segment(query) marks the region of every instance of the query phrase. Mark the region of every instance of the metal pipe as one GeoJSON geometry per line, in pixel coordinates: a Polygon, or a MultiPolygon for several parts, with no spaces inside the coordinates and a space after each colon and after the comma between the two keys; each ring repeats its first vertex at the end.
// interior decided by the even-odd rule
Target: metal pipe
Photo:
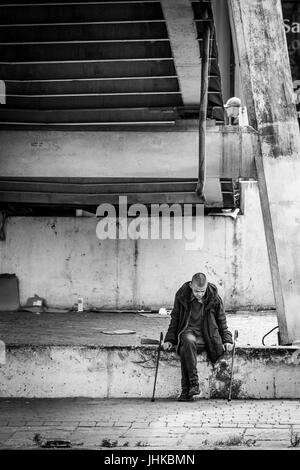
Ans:
{"type": "Polygon", "coordinates": [[[235,330],[234,335],[234,340],[232,352],[231,372],[230,377],[230,383],[229,388],[228,401],[231,401],[232,386],[233,378],[233,372],[234,358],[236,345],[236,341],[238,337],[238,330],[235,330]]]}
{"type": "Polygon", "coordinates": [[[204,190],[206,171],[206,121],[207,115],[208,93],[208,82],[209,60],[211,30],[211,28],[209,20],[205,24],[203,39],[203,50],[201,72],[201,92],[200,97],[199,120],[199,154],[198,177],[196,190],[196,194],[205,201],[204,190]]]}

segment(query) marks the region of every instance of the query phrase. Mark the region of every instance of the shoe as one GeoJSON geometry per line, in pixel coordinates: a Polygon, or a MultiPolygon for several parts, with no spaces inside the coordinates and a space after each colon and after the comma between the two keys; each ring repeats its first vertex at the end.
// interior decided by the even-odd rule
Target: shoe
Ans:
{"type": "Polygon", "coordinates": [[[200,394],[199,385],[194,385],[196,386],[192,386],[189,390],[189,397],[194,397],[192,396],[196,395],[200,394]]]}
{"type": "Polygon", "coordinates": [[[182,402],[188,402],[193,401],[193,397],[191,396],[189,396],[188,390],[183,390],[185,391],[182,391],[180,396],[178,397],[177,401],[182,402]]]}

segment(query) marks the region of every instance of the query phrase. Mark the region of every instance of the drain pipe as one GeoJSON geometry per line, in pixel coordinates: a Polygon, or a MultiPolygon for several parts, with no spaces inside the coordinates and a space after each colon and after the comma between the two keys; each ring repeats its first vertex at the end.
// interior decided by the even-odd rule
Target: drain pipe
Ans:
{"type": "Polygon", "coordinates": [[[198,177],[196,193],[205,203],[204,187],[206,170],[206,121],[207,115],[208,93],[208,82],[209,60],[211,30],[210,22],[208,21],[203,24],[205,24],[205,28],[203,36],[203,53],[201,71],[201,90],[199,114],[199,154],[198,177]]]}

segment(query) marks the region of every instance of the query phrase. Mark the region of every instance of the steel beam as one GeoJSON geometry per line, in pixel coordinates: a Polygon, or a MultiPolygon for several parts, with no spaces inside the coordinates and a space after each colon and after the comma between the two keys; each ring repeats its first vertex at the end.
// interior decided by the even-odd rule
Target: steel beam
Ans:
{"type": "Polygon", "coordinates": [[[200,52],[198,43],[196,30],[191,2],[188,0],[162,0],[161,2],[163,11],[167,26],[171,47],[179,82],[183,100],[184,106],[199,104],[200,100],[201,65],[200,52]]]}

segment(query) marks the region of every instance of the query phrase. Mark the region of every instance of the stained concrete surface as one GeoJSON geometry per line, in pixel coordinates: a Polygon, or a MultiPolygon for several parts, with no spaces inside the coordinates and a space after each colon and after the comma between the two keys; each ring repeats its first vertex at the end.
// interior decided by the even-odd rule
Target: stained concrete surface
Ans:
{"type": "Polygon", "coordinates": [[[56,400],[0,399],[0,449],[38,449],[34,436],[39,433],[42,440],[59,439],[70,440],[73,448],[82,449],[106,449],[102,440],[108,441],[117,448],[156,449],[252,449],[296,449],[300,447],[292,447],[292,443],[300,432],[300,400],[253,401],[197,400],[191,403],[181,403],[171,400],[122,400],[64,399],[56,400]]]}
{"type": "MultiPolygon", "coordinates": [[[[6,362],[0,369],[1,397],[55,398],[76,397],[105,398],[146,398],[151,396],[156,359],[157,346],[141,346],[142,338],[159,339],[160,330],[166,333],[170,319],[153,314],[149,316],[125,313],[45,313],[38,315],[31,313],[19,312],[17,313],[1,313],[0,318],[1,339],[6,343],[6,362]],[[117,329],[134,330],[135,334],[117,335],[108,335],[100,332],[104,330],[112,330],[117,329]]],[[[232,393],[233,398],[288,399],[300,399],[299,392],[300,374],[295,348],[261,347],[261,337],[277,323],[274,312],[257,313],[240,312],[227,315],[229,327],[232,331],[238,327],[239,336],[237,345],[232,393]]],[[[207,362],[206,352],[198,355],[197,367],[201,383],[201,398],[223,398],[228,395],[231,361],[231,354],[226,354],[213,366],[207,362]]],[[[180,362],[176,352],[162,352],[157,387],[157,398],[174,398],[179,391],[180,385],[180,362]]],[[[266,339],[266,347],[276,343],[276,333],[266,339]]]]}
{"type": "MultiPolygon", "coordinates": [[[[160,332],[166,333],[170,320],[169,316],[165,317],[152,314],[148,316],[130,313],[99,313],[87,312],[79,313],[75,312],[65,313],[43,313],[39,315],[26,312],[0,312],[0,339],[8,345],[41,345],[96,346],[141,346],[141,338],[151,338],[159,340],[160,332]],[[114,330],[125,329],[135,331],[135,334],[117,335],[102,334],[100,330],[114,330]]],[[[236,328],[239,332],[238,346],[261,346],[263,336],[277,325],[276,312],[271,310],[259,312],[241,311],[234,313],[227,313],[228,328],[233,332],[236,328]]],[[[266,346],[277,345],[276,330],[265,339],[266,346]]]]}
{"type": "Polygon", "coordinates": [[[205,272],[210,282],[216,284],[227,310],[260,310],[274,308],[275,305],[257,183],[253,181],[241,182],[241,202],[244,215],[239,215],[235,220],[228,216],[197,216],[197,237],[201,248],[191,249],[189,236],[194,236],[196,232],[191,233],[185,218],[182,234],[181,227],[174,238],[174,218],[163,217],[164,224],[170,223],[170,239],[134,239],[125,231],[126,239],[98,239],[96,234],[98,217],[9,217],[6,226],[6,241],[0,245],[0,273],[15,273],[19,281],[20,301],[22,305],[36,293],[47,300],[48,306],[68,309],[83,296],[85,308],[118,309],[155,309],[172,306],[176,290],[197,271],[205,272]]]}

